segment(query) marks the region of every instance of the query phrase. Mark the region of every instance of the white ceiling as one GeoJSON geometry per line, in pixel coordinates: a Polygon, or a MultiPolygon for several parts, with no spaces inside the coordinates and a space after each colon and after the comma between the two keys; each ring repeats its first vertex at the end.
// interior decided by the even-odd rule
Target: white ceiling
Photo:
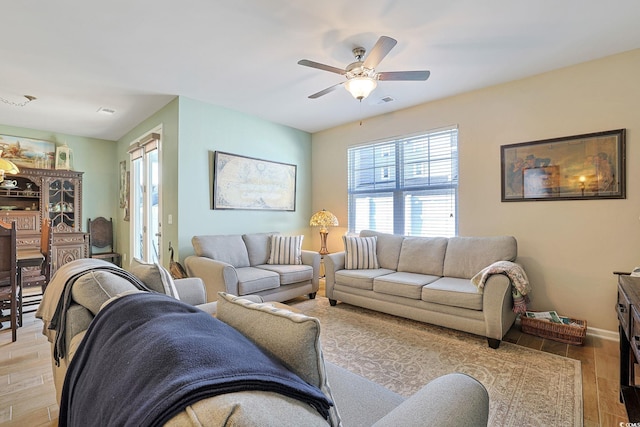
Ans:
{"type": "Polygon", "coordinates": [[[640,47],[640,1],[636,0],[366,0],[321,0],[229,0],[113,0],[102,2],[82,0],[1,0],[2,36],[0,43],[0,98],[20,104],[28,94],[39,99],[21,108],[0,101],[0,124],[113,140],[117,140],[178,95],[229,108],[309,132],[313,132],[463,92],[521,78],[640,47]],[[398,44],[376,69],[380,71],[431,70],[431,77],[425,82],[380,82],[376,91],[360,105],[342,88],[313,101],[306,97],[342,80],[343,76],[298,65],[297,60],[308,59],[342,68],[354,60],[351,51],[358,44],[370,50],[381,34],[398,39],[398,44]],[[96,113],[102,107],[117,110],[113,116],[96,113]],[[394,102],[380,104],[381,97],[392,97],[394,102]]]}

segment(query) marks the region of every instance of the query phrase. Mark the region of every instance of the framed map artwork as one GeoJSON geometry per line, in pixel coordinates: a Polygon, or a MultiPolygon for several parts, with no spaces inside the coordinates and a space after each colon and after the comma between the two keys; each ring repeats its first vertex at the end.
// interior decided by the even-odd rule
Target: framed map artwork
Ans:
{"type": "Polygon", "coordinates": [[[213,196],[213,209],[271,210],[278,211],[295,211],[296,193],[296,180],[297,166],[295,165],[271,161],[216,151],[214,155],[213,196]]]}

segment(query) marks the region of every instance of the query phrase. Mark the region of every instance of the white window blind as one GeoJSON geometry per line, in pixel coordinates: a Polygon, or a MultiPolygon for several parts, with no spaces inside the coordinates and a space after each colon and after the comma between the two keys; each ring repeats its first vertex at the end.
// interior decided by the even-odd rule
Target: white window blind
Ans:
{"type": "Polygon", "coordinates": [[[357,233],[365,228],[382,232],[418,236],[455,236],[457,232],[458,161],[457,140],[457,128],[449,128],[418,135],[352,147],[348,149],[349,232],[357,233]]]}

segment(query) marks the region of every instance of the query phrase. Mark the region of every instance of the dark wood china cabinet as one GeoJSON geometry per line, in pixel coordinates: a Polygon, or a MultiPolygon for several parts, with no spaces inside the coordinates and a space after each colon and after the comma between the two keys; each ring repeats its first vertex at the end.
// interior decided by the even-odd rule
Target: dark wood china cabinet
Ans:
{"type": "MultiPolygon", "coordinates": [[[[45,169],[20,168],[20,172],[15,175],[7,175],[4,180],[10,182],[0,184],[0,215],[4,221],[15,221],[18,233],[18,247],[40,247],[40,227],[42,219],[50,218],[53,232],[52,263],[52,272],[62,265],[70,261],[88,256],[88,235],[82,231],[82,182],[83,172],[45,169]]],[[[29,273],[25,272],[25,280],[29,273]]]]}

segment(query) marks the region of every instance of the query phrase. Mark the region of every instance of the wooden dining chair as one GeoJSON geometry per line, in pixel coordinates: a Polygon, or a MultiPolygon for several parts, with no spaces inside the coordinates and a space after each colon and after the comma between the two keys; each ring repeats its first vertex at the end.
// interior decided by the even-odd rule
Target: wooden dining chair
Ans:
{"type": "MultiPolygon", "coordinates": [[[[19,285],[19,299],[21,303],[19,309],[19,325],[22,326],[22,314],[36,311],[48,284],[51,278],[52,264],[52,257],[53,231],[51,227],[50,219],[47,218],[42,221],[41,226],[40,247],[39,251],[42,255],[43,259],[40,269],[37,275],[27,277],[23,277],[22,281],[19,285]],[[24,287],[33,287],[39,285],[40,291],[36,293],[30,293],[27,295],[23,295],[24,291],[24,287]]],[[[37,249],[32,250],[37,251],[37,249]]]]}
{"type": "Polygon", "coordinates": [[[17,340],[19,301],[17,277],[16,226],[14,221],[10,224],[0,221],[0,322],[10,321],[12,336],[12,343],[17,340]]]}
{"type": "Polygon", "coordinates": [[[103,259],[111,262],[121,267],[121,255],[114,251],[113,222],[111,218],[108,220],[103,217],[98,217],[94,219],[88,218],[87,228],[89,236],[89,257],[94,258],[103,259]]]}

